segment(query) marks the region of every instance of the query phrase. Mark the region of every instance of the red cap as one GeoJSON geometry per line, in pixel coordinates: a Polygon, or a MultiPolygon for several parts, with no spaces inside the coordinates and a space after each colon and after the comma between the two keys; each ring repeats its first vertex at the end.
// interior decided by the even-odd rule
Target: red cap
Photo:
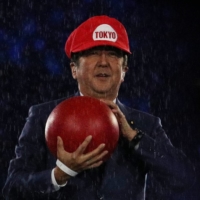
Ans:
{"type": "Polygon", "coordinates": [[[125,28],[122,23],[121,23],[117,20],[115,18],[111,18],[107,16],[103,15],[104,16],[95,16],[90,18],[77,27],[70,35],[67,40],[65,46],[65,51],[68,57],[71,58],[71,53],[79,52],[93,47],[106,45],[115,47],[120,49],[130,54],[131,54],[129,46],[128,36],[125,28]]]}

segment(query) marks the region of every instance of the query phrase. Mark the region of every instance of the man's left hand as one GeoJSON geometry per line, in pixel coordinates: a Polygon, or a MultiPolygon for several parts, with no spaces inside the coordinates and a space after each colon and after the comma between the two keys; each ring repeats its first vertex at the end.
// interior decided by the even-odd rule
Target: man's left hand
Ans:
{"type": "Polygon", "coordinates": [[[114,102],[109,100],[101,99],[102,103],[103,102],[110,107],[110,108],[115,115],[117,119],[120,129],[122,135],[130,141],[135,137],[136,133],[136,131],[131,128],[127,121],[125,116],[119,108],[114,102]]]}

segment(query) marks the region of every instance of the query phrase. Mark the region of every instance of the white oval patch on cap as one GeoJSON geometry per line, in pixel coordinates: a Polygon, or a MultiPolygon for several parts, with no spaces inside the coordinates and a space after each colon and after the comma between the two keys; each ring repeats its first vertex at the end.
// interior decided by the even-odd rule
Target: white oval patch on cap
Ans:
{"type": "Polygon", "coordinates": [[[100,25],[94,30],[93,35],[93,39],[94,41],[99,40],[109,41],[116,42],[118,37],[117,33],[116,32],[110,25],[106,24],[101,24],[103,25],[100,25]]]}

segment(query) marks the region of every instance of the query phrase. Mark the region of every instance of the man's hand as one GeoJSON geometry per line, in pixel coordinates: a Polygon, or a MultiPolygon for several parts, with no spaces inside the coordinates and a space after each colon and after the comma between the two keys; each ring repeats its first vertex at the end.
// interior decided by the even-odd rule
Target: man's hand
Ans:
{"type": "MultiPolygon", "coordinates": [[[[104,150],[105,144],[102,144],[92,151],[86,154],[83,153],[92,139],[92,135],[86,137],[82,144],[78,147],[76,151],[72,153],[65,151],[62,139],[58,136],[57,141],[57,157],[61,162],[74,171],[79,172],[80,172],[87,169],[99,167],[102,163],[103,163],[102,158],[109,152],[104,150]]],[[[55,178],[58,184],[63,184],[71,177],[65,173],[60,169],[56,167],[54,172],[55,178]]]]}
{"type": "Polygon", "coordinates": [[[103,102],[110,107],[110,108],[115,115],[117,119],[121,132],[122,135],[130,141],[135,137],[136,133],[136,131],[131,128],[127,121],[125,116],[121,111],[119,108],[113,101],[101,99],[102,103],[103,102]]]}

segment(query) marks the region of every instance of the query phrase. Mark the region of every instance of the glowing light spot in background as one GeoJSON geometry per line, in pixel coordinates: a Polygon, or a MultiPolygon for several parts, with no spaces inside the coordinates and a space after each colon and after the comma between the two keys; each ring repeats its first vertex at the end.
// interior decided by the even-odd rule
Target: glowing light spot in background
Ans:
{"type": "Polygon", "coordinates": [[[23,34],[26,35],[32,35],[36,30],[36,24],[34,20],[32,18],[31,20],[26,22],[23,24],[23,29],[22,27],[23,31],[23,34]]]}
{"type": "Polygon", "coordinates": [[[45,41],[41,39],[36,39],[34,43],[34,46],[36,50],[43,50],[45,46],[45,41]]]}

